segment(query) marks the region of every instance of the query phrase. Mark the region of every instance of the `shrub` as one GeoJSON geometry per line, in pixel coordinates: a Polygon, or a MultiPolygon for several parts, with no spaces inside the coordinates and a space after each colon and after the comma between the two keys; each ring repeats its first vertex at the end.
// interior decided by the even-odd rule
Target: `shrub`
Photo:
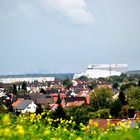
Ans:
{"type": "Polygon", "coordinates": [[[101,109],[95,112],[92,112],[89,114],[90,118],[95,118],[93,119],[98,118],[109,118],[110,114],[110,109],[101,109]]]}

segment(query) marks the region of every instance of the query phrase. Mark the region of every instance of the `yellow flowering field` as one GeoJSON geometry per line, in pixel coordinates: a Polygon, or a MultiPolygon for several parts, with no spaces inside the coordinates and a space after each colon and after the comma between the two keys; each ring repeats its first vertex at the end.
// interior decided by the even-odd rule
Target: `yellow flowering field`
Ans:
{"type": "Polygon", "coordinates": [[[44,113],[36,115],[37,114],[22,114],[18,116],[16,116],[12,114],[0,114],[0,140],[13,140],[18,139],[23,140],[21,139],[28,140],[73,140],[117,140],[139,140],[140,136],[139,120],[136,121],[136,125],[132,128],[131,121],[127,122],[118,122],[117,126],[116,126],[108,121],[107,123],[108,127],[106,129],[102,129],[98,127],[98,123],[96,122],[89,121],[89,125],[85,126],[85,125],[81,123],[76,128],[76,122],[74,122],[72,116],[70,120],[66,120],[60,119],[53,120],[49,117],[49,113],[46,114],[44,113]],[[79,129],[74,129],[77,128],[79,129]]]}

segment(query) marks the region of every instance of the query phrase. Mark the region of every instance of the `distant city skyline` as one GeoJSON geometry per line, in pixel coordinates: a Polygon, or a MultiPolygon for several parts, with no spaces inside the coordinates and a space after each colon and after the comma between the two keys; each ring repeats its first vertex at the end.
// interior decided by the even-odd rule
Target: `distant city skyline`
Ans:
{"type": "Polygon", "coordinates": [[[140,70],[140,54],[139,56],[140,48],[140,0],[74,0],[17,0],[0,0],[0,75],[7,74],[45,73],[77,73],[84,72],[89,64],[120,64],[124,63],[128,64],[128,70],[140,70]]]}

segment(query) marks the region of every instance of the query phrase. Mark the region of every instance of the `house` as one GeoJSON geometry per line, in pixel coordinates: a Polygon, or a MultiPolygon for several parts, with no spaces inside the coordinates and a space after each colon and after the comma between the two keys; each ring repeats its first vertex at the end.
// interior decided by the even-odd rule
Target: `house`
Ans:
{"type": "Polygon", "coordinates": [[[101,88],[107,88],[112,89],[112,84],[98,84],[98,86],[96,87],[101,88]]]}
{"type": "Polygon", "coordinates": [[[26,99],[28,100],[20,99],[18,99],[17,101],[12,104],[14,110],[19,112],[24,113],[28,112],[32,113],[36,112],[37,105],[31,100],[26,99]]]}
{"type": "Polygon", "coordinates": [[[90,104],[90,100],[91,92],[88,91],[90,90],[83,90],[85,91],[81,91],[75,96],[80,97],[85,97],[86,99],[86,103],[89,104],[90,104]]]}
{"type": "Polygon", "coordinates": [[[86,99],[85,97],[64,97],[61,103],[63,107],[68,107],[77,106],[81,106],[83,104],[87,104],[86,99]]]}
{"type": "Polygon", "coordinates": [[[60,95],[60,97],[61,101],[64,97],[66,97],[65,93],[53,93],[54,94],[50,94],[51,97],[52,95],[54,103],[56,103],[58,99],[58,94],[60,95]]]}
{"type": "Polygon", "coordinates": [[[5,93],[0,91],[0,97],[6,96],[6,94],[5,93]]]}
{"type": "Polygon", "coordinates": [[[43,98],[36,98],[35,104],[36,103],[38,105],[45,105],[45,106],[49,104],[54,104],[53,97],[51,96],[47,96],[43,98]]]}

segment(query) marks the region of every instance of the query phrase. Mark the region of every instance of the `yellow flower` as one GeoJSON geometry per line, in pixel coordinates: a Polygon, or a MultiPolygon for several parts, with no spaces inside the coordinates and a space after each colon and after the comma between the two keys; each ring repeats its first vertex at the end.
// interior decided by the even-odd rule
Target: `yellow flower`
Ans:
{"type": "Polygon", "coordinates": [[[127,125],[126,127],[125,125],[126,130],[131,128],[131,125],[127,125]]]}
{"type": "Polygon", "coordinates": [[[6,125],[10,125],[10,118],[8,114],[4,115],[4,116],[2,120],[4,127],[6,125]]]}
{"type": "Polygon", "coordinates": [[[64,120],[60,119],[62,125],[65,121],[64,120]]]}
{"type": "Polygon", "coordinates": [[[10,129],[9,128],[5,128],[3,131],[3,135],[7,137],[11,137],[12,135],[10,134],[12,134],[10,129]]]}
{"type": "Polygon", "coordinates": [[[48,115],[51,113],[48,111],[47,114],[48,115]]]}
{"type": "Polygon", "coordinates": [[[92,125],[93,123],[93,121],[91,120],[89,120],[89,124],[92,125]]]}
{"type": "Polygon", "coordinates": [[[60,130],[61,129],[60,124],[57,129],[58,130],[60,130]]]}
{"type": "Polygon", "coordinates": [[[85,127],[87,126],[84,126],[80,129],[83,131],[87,129],[85,128],[89,129],[89,126],[85,127]]]}
{"type": "Polygon", "coordinates": [[[66,120],[65,123],[66,124],[70,121],[66,120]]]}
{"type": "Polygon", "coordinates": [[[96,131],[92,131],[91,134],[96,135],[96,131]]]}
{"type": "Polygon", "coordinates": [[[57,140],[59,139],[53,138],[49,139],[52,140],[57,140]]]}
{"type": "Polygon", "coordinates": [[[88,130],[90,127],[88,126],[84,128],[88,130]]]}
{"type": "Polygon", "coordinates": [[[73,116],[71,116],[70,119],[73,120],[73,116]]]}
{"type": "Polygon", "coordinates": [[[70,137],[74,137],[74,134],[72,133],[70,133],[70,137]]]}
{"type": "Polygon", "coordinates": [[[70,120],[69,123],[70,125],[72,122],[72,120],[70,120]]]}
{"type": "Polygon", "coordinates": [[[100,116],[99,112],[97,116],[100,117],[100,116]]]}
{"type": "Polygon", "coordinates": [[[107,119],[107,126],[110,126],[110,121],[111,120],[107,119]]]}
{"type": "Polygon", "coordinates": [[[131,121],[129,119],[128,124],[131,125],[131,121]]]}
{"type": "Polygon", "coordinates": [[[115,127],[115,124],[111,124],[112,127],[115,127]]]}
{"type": "Polygon", "coordinates": [[[98,127],[99,123],[98,122],[94,122],[94,126],[97,127],[98,127]]]}
{"type": "Polygon", "coordinates": [[[67,129],[65,128],[62,130],[65,132],[67,132],[67,129]]]}
{"type": "Polygon", "coordinates": [[[77,137],[76,140],[82,140],[82,138],[81,137],[77,137]]]}
{"type": "Polygon", "coordinates": [[[20,135],[24,135],[25,132],[23,126],[21,125],[17,125],[16,128],[18,134],[20,135]]]}
{"type": "Polygon", "coordinates": [[[45,115],[45,112],[42,112],[41,114],[42,116],[45,115]]]}
{"type": "Polygon", "coordinates": [[[49,128],[48,128],[44,131],[44,135],[50,135],[51,132],[49,128]]]}

